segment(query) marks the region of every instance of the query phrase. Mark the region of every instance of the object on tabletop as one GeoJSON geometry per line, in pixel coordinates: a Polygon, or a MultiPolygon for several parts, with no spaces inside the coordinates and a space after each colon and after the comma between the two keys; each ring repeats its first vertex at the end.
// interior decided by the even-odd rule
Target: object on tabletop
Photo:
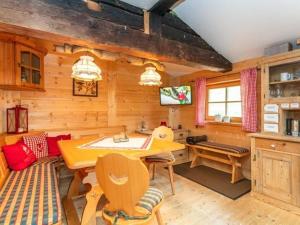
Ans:
{"type": "Polygon", "coordinates": [[[7,109],[7,133],[10,134],[15,134],[24,133],[28,132],[28,109],[20,105],[16,105],[15,107],[7,109]]]}
{"type": "Polygon", "coordinates": [[[143,131],[147,130],[146,122],[145,121],[141,121],[140,126],[140,130],[143,131]]]}
{"type": "Polygon", "coordinates": [[[207,141],[207,136],[205,135],[201,135],[203,136],[190,136],[186,138],[186,142],[189,144],[194,145],[198,143],[203,141],[207,141]]]}
{"type": "Polygon", "coordinates": [[[226,123],[230,123],[231,121],[231,117],[228,116],[224,116],[223,118],[223,122],[226,123]]]}
{"type": "Polygon", "coordinates": [[[293,80],[294,78],[293,79],[293,74],[291,73],[286,72],[282,72],[281,74],[280,72],[280,81],[284,81],[293,80]]]}
{"type": "Polygon", "coordinates": [[[167,128],[167,124],[166,121],[161,121],[160,126],[166,126],[167,128]]]}
{"type": "Polygon", "coordinates": [[[124,142],[128,142],[129,140],[129,138],[128,138],[126,133],[124,132],[121,133],[117,135],[114,135],[113,137],[113,141],[116,143],[124,142]]]}
{"type": "Polygon", "coordinates": [[[214,117],[215,122],[222,122],[222,116],[220,114],[216,114],[214,117]]]}

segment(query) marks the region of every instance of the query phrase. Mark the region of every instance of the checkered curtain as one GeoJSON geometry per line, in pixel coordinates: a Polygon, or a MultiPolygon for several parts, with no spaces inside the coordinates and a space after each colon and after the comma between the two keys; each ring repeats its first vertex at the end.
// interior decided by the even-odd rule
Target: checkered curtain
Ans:
{"type": "Polygon", "coordinates": [[[252,68],[241,71],[241,87],[242,109],[242,128],[244,131],[251,132],[256,132],[257,130],[257,96],[256,92],[257,92],[256,86],[257,80],[257,69],[255,68],[252,68]]]}
{"type": "Polygon", "coordinates": [[[205,110],[206,92],[206,78],[201,78],[196,80],[196,125],[203,126],[205,125],[205,110]]]}

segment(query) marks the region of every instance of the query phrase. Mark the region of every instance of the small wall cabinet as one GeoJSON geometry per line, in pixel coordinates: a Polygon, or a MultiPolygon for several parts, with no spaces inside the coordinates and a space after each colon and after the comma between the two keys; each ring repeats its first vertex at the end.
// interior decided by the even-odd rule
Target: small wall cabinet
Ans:
{"type": "Polygon", "coordinates": [[[19,43],[11,40],[0,40],[0,61],[2,62],[0,65],[0,89],[19,90],[42,91],[44,90],[44,58],[45,52],[38,50],[23,43],[19,43]]]}

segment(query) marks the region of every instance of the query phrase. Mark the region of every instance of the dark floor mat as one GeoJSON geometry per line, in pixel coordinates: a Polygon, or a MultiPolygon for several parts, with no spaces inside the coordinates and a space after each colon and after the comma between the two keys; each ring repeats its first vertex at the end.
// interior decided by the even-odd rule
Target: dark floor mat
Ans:
{"type": "Polygon", "coordinates": [[[226,173],[206,166],[201,165],[194,168],[190,168],[190,162],[188,163],[180,164],[174,166],[174,171],[175,173],[193,181],[202,185],[225,196],[234,200],[251,191],[251,181],[246,179],[240,181],[234,184],[231,184],[231,174],[226,173]]]}

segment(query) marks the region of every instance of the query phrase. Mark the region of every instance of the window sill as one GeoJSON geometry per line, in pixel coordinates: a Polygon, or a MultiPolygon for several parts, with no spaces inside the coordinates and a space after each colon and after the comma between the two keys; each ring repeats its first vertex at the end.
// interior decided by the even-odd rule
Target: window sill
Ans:
{"type": "Polygon", "coordinates": [[[207,124],[219,125],[226,126],[230,126],[241,127],[242,125],[242,123],[240,122],[234,122],[226,123],[228,122],[223,122],[211,121],[209,120],[204,122],[207,124]]]}

